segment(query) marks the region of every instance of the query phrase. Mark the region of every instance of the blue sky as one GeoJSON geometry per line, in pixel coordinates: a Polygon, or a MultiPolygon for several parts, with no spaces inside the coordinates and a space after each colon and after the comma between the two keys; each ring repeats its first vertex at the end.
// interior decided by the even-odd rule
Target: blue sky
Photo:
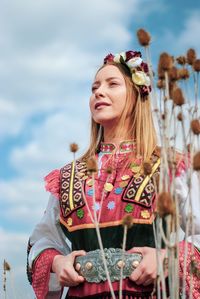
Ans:
{"type": "MultiPolygon", "coordinates": [[[[87,147],[89,124],[88,100],[90,95],[90,87],[96,70],[101,64],[104,56],[109,52],[115,53],[131,49],[141,49],[138,44],[135,33],[138,28],[146,28],[151,34],[152,38],[151,49],[152,59],[155,67],[159,53],[165,50],[174,55],[184,54],[189,47],[194,47],[200,57],[200,41],[199,37],[200,19],[200,1],[134,0],[57,0],[43,0],[39,1],[27,0],[2,0],[0,6],[0,241],[0,253],[1,259],[6,258],[12,265],[14,272],[18,274],[15,280],[21,299],[34,298],[27,283],[24,272],[26,242],[30,233],[42,214],[48,199],[48,195],[44,190],[43,177],[52,169],[60,167],[72,159],[67,146],[72,142],[78,142],[82,153],[87,147]]],[[[0,297],[3,289],[0,285],[0,297]]]]}

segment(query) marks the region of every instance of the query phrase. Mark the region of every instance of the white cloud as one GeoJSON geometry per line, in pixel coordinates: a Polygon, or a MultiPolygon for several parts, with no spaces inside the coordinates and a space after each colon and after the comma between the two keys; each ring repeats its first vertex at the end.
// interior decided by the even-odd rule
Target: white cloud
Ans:
{"type": "Polygon", "coordinates": [[[158,45],[158,50],[156,48],[155,51],[165,51],[167,51],[166,50],[173,55],[185,55],[187,50],[190,48],[194,48],[199,54],[200,50],[200,41],[198,37],[199,36],[200,20],[200,10],[196,9],[198,10],[194,11],[188,12],[187,17],[183,22],[183,25],[181,29],[179,34],[175,34],[171,29],[167,29],[163,32],[162,36],[156,37],[154,42],[158,45]]]}
{"type": "MultiPolygon", "coordinates": [[[[6,283],[7,287],[7,298],[26,299],[33,298],[33,294],[26,277],[26,254],[27,242],[29,235],[17,232],[10,232],[5,230],[0,227],[0,253],[1,259],[0,268],[0,272],[3,273],[3,269],[2,268],[4,259],[10,264],[11,268],[11,272],[7,272],[7,279],[6,283]]],[[[0,291],[0,298],[4,298],[3,288],[2,285],[3,282],[1,278],[0,291]]]]}
{"type": "MultiPolygon", "coordinates": [[[[48,113],[62,107],[73,98],[79,97],[82,93],[82,89],[89,85],[96,68],[102,63],[102,59],[109,51],[118,52],[128,47],[131,41],[132,35],[128,29],[131,17],[137,18],[146,1],[132,0],[127,0],[126,5],[121,1],[112,0],[108,1],[70,0],[60,0],[59,4],[53,0],[33,1],[28,0],[10,1],[9,4],[4,0],[1,7],[0,18],[0,87],[2,100],[0,109],[4,104],[7,108],[7,102],[15,108],[12,114],[3,107],[4,115],[0,132],[0,141],[11,135],[19,135],[26,126],[28,120],[39,112],[48,113]]],[[[153,5],[145,8],[145,15],[159,8],[153,5]]]]}

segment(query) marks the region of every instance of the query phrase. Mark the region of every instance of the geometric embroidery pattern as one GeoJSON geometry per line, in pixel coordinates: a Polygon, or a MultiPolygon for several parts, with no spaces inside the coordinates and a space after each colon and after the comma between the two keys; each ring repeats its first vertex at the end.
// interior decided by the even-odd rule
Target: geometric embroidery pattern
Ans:
{"type": "Polygon", "coordinates": [[[60,172],[61,174],[60,185],[61,183],[60,190],[60,207],[62,215],[64,218],[68,216],[73,211],[85,205],[82,195],[81,180],[78,174],[82,172],[85,172],[86,168],[86,163],[77,160],[75,166],[73,162],[69,164],[68,164],[62,168],[60,172]]]}
{"type": "Polygon", "coordinates": [[[155,197],[155,188],[153,178],[152,178],[154,174],[159,172],[160,161],[157,161],[154,165],[154,167],[151,174],[147,176],[146,177],[143,173],[138,177],[133,177],[130,181],[122,196],[122,200],[128,202],[136,203],[142,206],[147,207],[151,207],[153,201],[155,197]]]}

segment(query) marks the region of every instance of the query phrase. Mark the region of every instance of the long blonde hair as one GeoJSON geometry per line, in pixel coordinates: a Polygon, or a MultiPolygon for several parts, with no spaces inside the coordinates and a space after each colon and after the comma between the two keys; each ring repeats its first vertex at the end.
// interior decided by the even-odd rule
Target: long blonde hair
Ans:
{"type": "MultiPolygon", "coordinates": [[[[117,67],[120,71],[124,77],[127,90],[127,97],[125,107],[120,118],[116,132],[117,132],[118,136],[128,115],[131,120],[129,127],[128,133],[136,142],[136,151],[137,155],[141,156],[143,160],[148,160],[151,156],[157,144],[157,140],[156,133],[152,117],[150,98],[148,95],[145,99],[141,99],[138,87],[134,84],[132,80],[129,72],[126,67],[119,63],[110,62],[100,67],[97,73],[103,68],[108,65],[113,65],[117,67]],[[133,101],[135,97],[135,105],[133,105],[133,101]]],[[[91,125],[90,144],[88,149],[85,153],[81,158],[84,159],[88,159],[95,156],[99,149],[100,144],[103,139],[104,135],[102,126],[94,121],[91,116],[91,125]]]]}

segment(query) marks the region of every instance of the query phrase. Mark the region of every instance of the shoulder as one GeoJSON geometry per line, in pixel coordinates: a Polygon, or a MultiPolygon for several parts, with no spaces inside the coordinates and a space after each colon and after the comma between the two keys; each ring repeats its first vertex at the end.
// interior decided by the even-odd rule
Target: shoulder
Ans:
{"type": "Polygon", "coordinates": [[[59,169],[55,169],[53,170],[44,177],[45,185],[45,189],[58,199],[60,198],[60,187],[62,179],[67,176],[70,177],[73,171],[74,172],[81,171],[85,170],[85,167],[86,163],[82,160],[78,159],[80,160],[76,160],[76,163],[72,162],[69,163],[65,165],[59,169]]]}

